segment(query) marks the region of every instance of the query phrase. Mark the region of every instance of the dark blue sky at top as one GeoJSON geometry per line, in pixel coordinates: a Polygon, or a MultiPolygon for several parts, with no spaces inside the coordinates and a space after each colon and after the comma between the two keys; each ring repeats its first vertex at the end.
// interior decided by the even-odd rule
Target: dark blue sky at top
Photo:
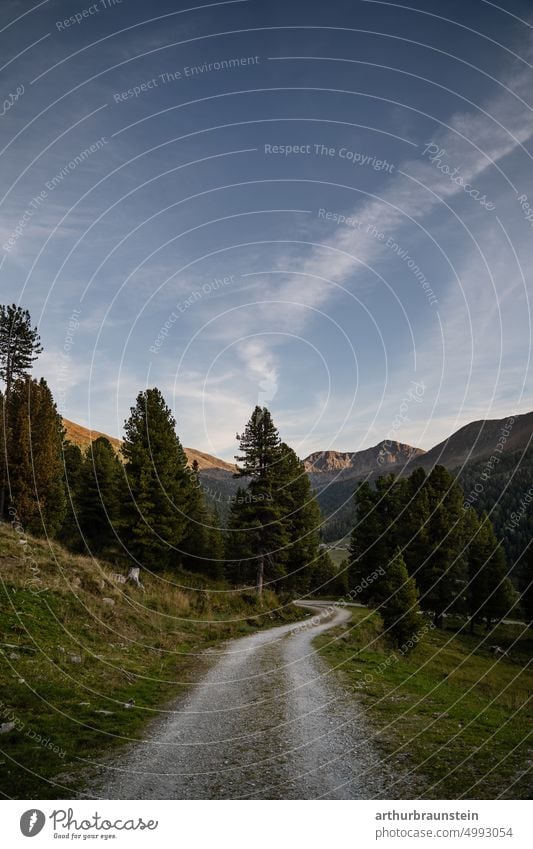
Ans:
{"type": "Polygon", "coordinates": [[[2,299],[23,303],[38,322],[46,351],[37,368],[47,376],[65,416],[117,435],[139,388],[157,383],[173,408],[184,443],[231,458],[235,436],[256,403],[268,404],[283,435],[303,455],[317,448],[359,449],[387,437],[428,447],[466,421],[532,409],[529,363],[529,300],[533,232],[526,204],[533,205],[532,10],[531,3],[423,2],[419,10],[391,2],[243,2],[214,4],[81,2],[3,3],[0,17],[3,93],[0,227],[2,299]],[[475,197],[452,181],[442,165],[462,175],[475,197]],[[290,155],[268,152],[275,145],[300,149],[290,155]],[[444,152],[431,160],[427,145],[444,152]],[[339,216],[351,217],[357,224],[338,223],[339,216]]]}

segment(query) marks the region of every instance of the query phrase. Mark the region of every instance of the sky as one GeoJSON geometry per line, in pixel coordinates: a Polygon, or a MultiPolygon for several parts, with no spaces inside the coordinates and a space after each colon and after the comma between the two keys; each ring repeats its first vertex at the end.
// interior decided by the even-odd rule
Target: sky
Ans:
{"type": "Polygon", "coordinates": [[[530,294],[533,249],[533,9],[530,0],[508,2],[413,0],[414,5],[379,0],[182,2],[3,0],[0,17],[3,104],[0,109],[0,299],[29,309],[45,346],[34,373],[48,379],[62,416],[118,437],[139,390],[158,385],[174,414],[182,444],[231,460],[236,452],[235,440],[256,404],[268,406],[282,437],[303,457],[315,450],[357,451],[388,438],[427,449],[469,421],[532,411],[530,294]]]}

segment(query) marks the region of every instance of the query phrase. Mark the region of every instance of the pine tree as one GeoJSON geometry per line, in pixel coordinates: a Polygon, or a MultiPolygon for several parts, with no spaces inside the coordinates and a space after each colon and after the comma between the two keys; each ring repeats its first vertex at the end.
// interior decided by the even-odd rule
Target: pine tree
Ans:
{"type": "Polygon", "coordinates": [[[284,588],[290,592],[303,595],[309,590],[312,577],[317,568],[317,561],[320,555],[320,536],[321,514],[303,463],[288,445],[281,443],[280,448],[281,457],[274,467],[274,485],[272,491],[272,496],[280,511],[280,519],[287,542],[283,557],[283,565],[287,576],[283,581],[284,588]]]}
{"type": "Polygon", "coordinates": [[[117,531],[121,513],[124,474],[122,466],[109,440],[102,436],[93,441],[88,448],[82,463],[76,501],[78,521],[85,545],[91,553],[104,554],[111,559],[118,546],[117,531]]]}
{"type": "Polygon", "coordinates": [[[429,536],[429,521],[430,513],[428,489],[426,485],[427,481],[425,471],[421,468],[414,471],[405,482],[403,510],[398,525],[397,541],[402,551],[409,574],[418,581],[419,575],[431,553],[432,547],[429,536]]]}
{"type": "Polygon", "coordinates": [[[58,537],[62,544],[74,551],[81,551],[82,547],[76,512],[78,494],[80,490],[81,470],[83,462],[83,455],[78,445],[67,440],[63,441],[63,479],[66,496],[66,513],[58,537]]]}
{"type": "Polygon", "coordinates": [[[5,384],[5,402],[2,406],[2,436],[1,441],[3,449],[0,459],[0,520],[5,516],[6,483],[7,469],[6,447],[8,439],[9,421],[8,421],[12,388],[15,381],[27,377],[32,369],[33,363],[42,351],[40,340],[36,327],[32,328],[30,315],[28,311],[13,305],[0,305],[0,378],[5,384]]]}
{"type": "Polygon", "coordinates": [[[484,513],[479,521],[472,510],[467,511],[468,533],[467,541],[468,549],[469,582],[468,591],[468,605],[472,631],[477,621],[485,620],[488,629],[493,620],[499,620],[509,613],[518,598],[507,575],[507,565],[502,545],[498,541],[488,515],[484,513]]]}
{"type": "Polygon", "coordinates": [[[352,532],[349,548],[349,571],[348,575],[350,592],[358,589],[358,601],[364,604],[379,599],[379,595],[377,583],[369,583],[367,578],[379,568],[385,567],[389,560],[389,553],[392,542],[387,538],[378,509],[378,495],[368,482],[363,482],[357,489],[354,496],[356,505],[356,523],[352,532]]]}
{"type": "Polygon", "coordinates": [[[225,574],[230,583],[237,585],[248,585],[255,583],[257,568],[255,544],[258,542],[259,532],[253,512],[250,508],[250,500],[245,487],[239,487],[236,492],[231,504],[226,533],[225,552],[226,563],[225,568],[225,574]]]}
{"type": "Polygon", "coordinates": [[[388,566],[383,587],[384,599],[379,609],[383,620],[385,632],[395,646],[404,648],[405,652],[409,650],[409,641],[415,642],[422,629],[423,623],[418,604],[418,591],[414,579],[409,576],[402,554],[398,550],[388,566]]]}
{"type": "Polygon", "coordinates": [[[186,457],[175,429],[176,423],[161,393],[156,387],[139,393],[137,400],[125,425],[125,439],[122,446],[128,490],[125,500],[121,525],[124,529],[124,543],[138,563],[147,568],[161,570],[181,563],[179,549],[187,531],[191,484],[186,468],[186,457]]]}
{"type": "Polygon", "coordinates": [[[336,594],[336,589],[338,586],[338,572],[330,556],[326,550],[322,550],[315,559],[310,576],[309,585],[309,592],[318,592],[318,595],[325,595],[330,596],[336,594]]]}
{"type": "Polygon", "coordinates": [[[420,605],[423,610],[433,613],[435,624],[440,627],[445,614],[453,612],[462,613],[466,608],[467,559],[464,538],[465,530],[464,525],[463,492],[453,476],[442,466],[435,466],[426,480],[430,513],[427,524],[428,553],[423,564],[419,568],[416,575],[420,593],[420,605]]]}
{"type": "Polygon", "coordinates": [[[183,560],[185,566],[192,571],[205,574],[209,574],[211,567],[209,551],[209,515],[200,485],[198,460],[193,460],[190,477],[191,485],[188,508],[188,522],[182,544],[183,560]]]}
{"type": "Polygon", "coordinates": [[[526,620],[530,627],[533,628],[533,542],[531,542],[523,556],[525,562],[525,566],[523,574],[523,580],[521,597],[520,599],[526,620]]]}
{"type": "MultiPolygon", "coordinates": [[[[258,594],[262,594],[265,578],[271,581],[279,580],[284,573],[283,561],[285,557],[284,550],[287,541],[286,530],[281,520],[281,508],[273,497],[278,465],[282,459],[279,435],[267,408],[256,406],[243,434],[237,436],[241,451],[235,460],[243,465],[237,467],[237,477],[250,477],[245,503],[233,505],[229,531],[234,534],[240,532],[248,538],[246,546],[252,557],[244,558],[249,562],[252,558],[256,564],[256,587],[258,594]]],[[[236,548],[243,549],[243,542],[239,541],[236,548]]]]}
{"type": "Polygon", "coordinates": [[[265,481],[270,479],[276,464],[280,459],[280,440],[278,432],[274,425],[271,415],[267,408],[256,406],[242,434],[237,434],[236,439],[238,440],[241,454],[236,456],[237,463],[244,464],[238,470],[237,474],[241,477],[245,476],[265,481]]]}
{"type": "Polygon", "coordinates": [[[220,525],[220,517],[215,507],[208,515],[209,526],[208,541],[208,550],[210,569],[208,573],[212,579],[219,581],[224,579],[224,571],[225,553],[224,540],[220,525]]]}
{"type": "Polygon", "coordinates": [[[63,478],[63,465],[62,452],[63,430],[61,418],[58,413],[51,393],[44,378],[38,382],[29,378],[18,380],[12,385],[8,412],[10,424],[7,448],[7,478],[11,505],[16,510],[21,522],[28,532],[53,536],[60,530],[65,515],[66,499],[63,478]]]}

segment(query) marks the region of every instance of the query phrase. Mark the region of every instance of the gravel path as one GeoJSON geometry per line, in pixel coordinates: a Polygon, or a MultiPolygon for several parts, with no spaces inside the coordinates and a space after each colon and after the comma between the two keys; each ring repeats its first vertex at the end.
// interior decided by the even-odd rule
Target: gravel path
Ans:
{"type": "Polygon", "coordinates": [[[252,798],[257,799],[380,798],[387,797],[385,769],[372,745],[368,742],[369,732],[354,695],[347,695],[332,672],[312,648],[312,640],[320,633],[349,619],[349,611],[338,609],[326,618],[323,611],[319,621],[286,625],[226,643],[212,667],[186,697],[173,705],[173,712],[150,726],[150,742],[137,743],[103,766],[103,776],[95,786],[93,798],[150,799],[203,799],[252,798]]]}

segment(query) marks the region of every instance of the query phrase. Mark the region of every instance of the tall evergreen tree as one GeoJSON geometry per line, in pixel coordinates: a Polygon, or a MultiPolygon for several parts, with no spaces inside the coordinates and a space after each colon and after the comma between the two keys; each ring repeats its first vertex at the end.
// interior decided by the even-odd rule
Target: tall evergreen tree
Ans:
{"type": "Polygon", "coordinates": [[[435,466],[427,477],[426,484],[428,494],[430,515],[426,525],[427,529],[428,551],[424,561],[417,572],[416,577],[420,592],[420,605],[423,609],[434,614],[435,625],[441,627],[445,613],[464,612],[466,608],[467,558],[464,533],[464,524],[463,493],[455,478],[442,466],[435,466]]]}
{"type": "Polygon", "coordinates": [[[39,334],[36,327],[32,328],[30,313],[13,304],[11,305],[0,305],[0,378],[5,384],[5,402],[2,406],[2,436],[1,441],[3,449],[0,459],[0,519],[4,517],[5,513],[7,464],[6,449],[8,438],[10,401],[12,388],[15,381],[29,376],[34,362],[42,351],[39,334]]]}
{"type": "MultiPolygon", "coordinates": [[[[247,547],[252,557],[245,558],[256,562],[256,587],[258,594],[262,594],[265,579],[278,580],[284,573],[283,561],[285,557],[284,549],[287,541],[286,530],[281,519],[281,509],[273,494],[279,464],[282,458],[279,435],[267,408],[256,406],[244,432],[237,436],[241,453],[235,457],[241,465],[237,467],[237,476],[250,478],[244,503],[233,505],[230,521],[230,536],[240,532],[247,537],[247,547]]],[[[238,541],[237,546],[243,548],[243,541],[238,541]]]]}
{"type": "Polygon", "coordinates": [[[54,536],[62,526],[66,508],[66,501],[64,485],[62,452],[63,430],[61,418],[58,413],[51,393],[44,378],[38,382],[29,378],[16,380],[12,386],[8,412],[10,423],[7,448],[7,478],[11,503],[17,512],[23,525],[30,533],[54,536]]]}
{"type": "Polygon", "coordinates": [[[84,543],[92,553],[104,554],[111,558],[118,546],[117,531],[119,524],[124,491],[124,474],[122,466],[109,440],[102,436],[93,441],[88,448],[82,463],[76,499],[77,516],[84,543]]]}
{"type": "Polygon", "coordinates": [[[532,540],[523,556],[525,563],[525,567],[523,571],[523,581],[520,601],[526,618],[526,621],[532,629],[533,627],[533,542],[532,540]]]}
{"type": "Polygon", "coordinates": [[[498,541],[488,515],[484,513],[479,521],[473,510],[467,510],[468,534],[467,540],[468,550],[469,583],[468,588],[468,606],[472,630],[477,621],[485,620],[488,629],[493,620],[498,620],[509,614],[517,599],[517,595],[507,575],[507,566],[503,547],[498,541]]]}
{"type": "Polygon", "coordinates": [[[378,603],[381,599],[380,581],[368,582],[368,577],[378,569],[386,567],[395,548],[395,530],[385,502],[391,483],[381,483],[380,489],[372,488],[368,482],[361,483],[355,493],[356,511],[356,523],[352,533],[349,548],[349,584],[350,590],[361,587],[357,599],[363,603],[378,603]]]}
{"type": "Polygon", "coordinates": [[[222,580],[224,577],[224,569],[225,553],[224,540],[220,525],[220,518],[215,506],[208,514],[209,529],[208,536],[209,576],[215,580],[222,580]]]}
{"type": "Polygon", "coordinates": [[[281,521],[287,541],[284,557],[284,569],[287,576],[283,581],[284,588],[293,593],[304,594],[309,590],[312,577],[319,567],[321,513],[303,463],[288,445],[280,443],[280,458],[273,470],[274,475],[273,498],[279,508],[281,521]]]}
{"type": "Polygon", "coordinates": [[[175,429],[176,423],[161,393],[156,387],[139,393],[137,400],[125,425],[125,437],[122,448],[124,458],[127,483],[129,491],[124,500],[122,523],[125,533],[124,541],[134,558],[144,567],[159,570],[181,563],[179,550],[187,529],[191,487],[190,478],[186,470],[186,457],[175,429]]]}
{"type": "Polygon", "coordinates": [[[200,485],[198,460],[193,460],[190,477],[191,487],[188,509],[188,521],[182,544],[183,560],[185,566],[192,571],[208,575],[211,571],[212,566],[209,549],[210,541],[210,517],[200,485]]]}
{"type": "Polygon", "coordinates": [[[248,585],[256,582],[257,567],[255,546],[259,535],[259,531],[249,496],[245,487],[238,487],[232,502],[227,524],[225,544],[225,555],[226,559],[225,574],[230,583],[237,585],[248,585]]]}
{"type": "Polygon", "coordinates": [[[414,579],[409,576],[403,557],[398,550],[389,564],[387,569],[383,587],[383,601],[379,609],[383,620],[385,630],[393,644],[399,647],[404,645],[418,636],[422,630],[423,622],[418,604],[418,591],[414,579]]]}
{"type": "Polygon", "coordinates": [[[58,536],[62,544],[74,551],[82,551],[81,540],[76,513],[77,509],[77,500],[80,489],[81,473],[83,462],[83,455],[79,446],[64,439],[63,446],[63,479],[66,496],[66,513],[58,536]]]}

